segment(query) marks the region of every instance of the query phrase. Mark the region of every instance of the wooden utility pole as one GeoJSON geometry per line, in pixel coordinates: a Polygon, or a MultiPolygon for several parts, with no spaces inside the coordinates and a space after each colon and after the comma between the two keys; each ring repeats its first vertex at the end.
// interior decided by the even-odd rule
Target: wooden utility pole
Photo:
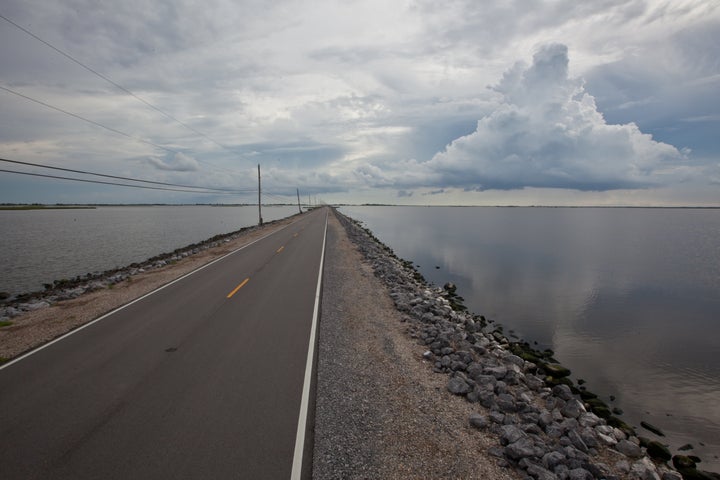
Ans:
{"type": "Polygon", "coordinates": [[[302,213],[301,205],[300,204],[299,189],[296,189],[297,193],[298,206],[299,212],[300,213],[302,213]]]}
{"type": "Polygon", "coordinates": [[[260,168],[260,164],[258,164],[258,203],[259,221],[259,225],[262,226],[263,224],[262,214],[261,209],[261,179],[260,168]]]}

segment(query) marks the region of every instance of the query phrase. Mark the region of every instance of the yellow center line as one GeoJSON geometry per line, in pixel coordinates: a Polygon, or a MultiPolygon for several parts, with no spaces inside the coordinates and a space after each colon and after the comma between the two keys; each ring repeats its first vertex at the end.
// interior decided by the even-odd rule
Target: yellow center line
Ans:
{"type": "Polygon", "coordinates": [[[227,296],[228,300],[230,298],[239,290],[249,281],[249,278],[247,278],[241,282],[234,290],[230,292],[227,296]]]}
{"type": "Polygon", "coordinates": [[[275,252],[278,253],[279,253],[283,251],[284,250],[284,246],[282,246],[275,252]]]}

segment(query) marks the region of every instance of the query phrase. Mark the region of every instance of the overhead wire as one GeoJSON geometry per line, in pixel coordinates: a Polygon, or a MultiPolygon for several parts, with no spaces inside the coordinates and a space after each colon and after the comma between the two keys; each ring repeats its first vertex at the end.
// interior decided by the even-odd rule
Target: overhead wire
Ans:
{"type": "Polygon", "coordinates": [[[178,184],[163,182],[126,177],[79,170],[29,162],[0,158],[0,162],[12,163],[21,165],[37,167],[87,175],[109,178],[159,185],[187,188],[191,188],[211,190],[215,191],[250,192],[256,191],[256,189],[250,189],[242,190],[210,187],[190,185],[178,184]]]}
{"type": "Polygon", "coordinates": [[[119,84],[103,74],[85,64],[66,52],[56,47],[47,41],[15,22],[0,13],[0,19],[4,20],[53,50],[63,56],[117,88],[149,107],[177,123],[196,134],[208,140],[224,149],[235,152],[230,148],[222,144],[210,137],[206,134],[183,122],[169,113],[150,103],[128,89],[119,84]]]}
{"type": "MultiPolygon", "coordinates": [[[[4,20],[53,50],[68,59],[149,107],[196,134],[229,151],[237,153],[233,150],[147,101],[103,74],[99,72],[20,25],[0,13],[0,19],[4,20]]],[[[14,95],[56,111],[133,140],[176,154],[182,154],[183,152],[130,134],[37,99],[1,85],[0,89],[14,95]]],[[[209,190],[205,193],[219,193],[241,194],[256,191],[252,189],[244,190],[228,190],[152,181],[97,173],[39,164],[4,159],[0,159],[2,161],[76,173],[165,186],[209,190]]],[[[1,169],[1,172],[83,182],[159,190],[182,191],[201,193],[196,190],[186,190],[157,187],[153,187],[85,179],[27,172],[23,172],[1,169]]],[[[262,192],[266,195],[277,200],[285,202],[286,200],[277,195],[262,192]]],[[[228,171],[201,160],[195,159],[199,162],[220,170],[228,171]]],[[[291,194],[283,197],[292,198],[291,194]]]]}
{"type": "Polygon", "coordinates": [[[127,187],[154,190],[172,191],[198,194],[199,193],[203,193],[220,195],[227,194],[234,195],[247,194],[247,192],[217,191],[213,190],[197,189],[195,190],[161,187],[112,182],[98,180],[77,178],[73,177],[68,177],[30,172],[26,172],[3,169],[0,169],[0,172],[39,177],[74,181],[88,183],[110,185],[127,187]]]}
{"type": "MultiPolygon", "coordinates": [[[[67,115],[125,137],[166,151],[172,153],[185,155],[185,153],[179,150],[164,146],[148,140],[135,136],[93,120],[84,117],[80,115],[63,109],[16,91],[7,87],[0,85],[0,89],[9,93],[40,105],[67,115]]],[[[233,173],[226,169],[220,168],[205,161],[196,158],[195,160],[199,162],[221,171],[233,173]]]]}
{"type": "Polygon", "coordinates": [[[109,131],[126,137],[161,149],[169,152],[178,154],[183,153],[178,150],[163,146],[147,140],[137,137],[87,118],[52,105],[42,101],[0,85],[0,89],[17,96],[51,109],[73,117],[109,131]]]}

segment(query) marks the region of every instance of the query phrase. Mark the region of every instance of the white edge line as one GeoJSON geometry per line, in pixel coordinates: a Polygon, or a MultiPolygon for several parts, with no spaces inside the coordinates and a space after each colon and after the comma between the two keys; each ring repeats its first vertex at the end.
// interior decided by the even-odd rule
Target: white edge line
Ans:
{"type": "Polygon", "coordinates": [[[29,351],[14,359],[4,364],[0,365],[0,371],[68,337],[140,301],[206,268],[252,245],[281,231],[300,220],[298,219],[249,243],[210,262],[152,291],[147,293],[136,299],[113,310],[58,337],[34,349],[29,351]]]}
{"type": "Polygon", "coordinates": [[[314,358],[315,342],[319,311],[322,278],[329,213],[326,212],[326,218],[322,249],[315,297],[315,301],[309,343],[300,408],[291,476],[291,480],[300,480],[302,472],[304,445],[305,441],[307,417],[309,404],[309,398],[314,358]]]}

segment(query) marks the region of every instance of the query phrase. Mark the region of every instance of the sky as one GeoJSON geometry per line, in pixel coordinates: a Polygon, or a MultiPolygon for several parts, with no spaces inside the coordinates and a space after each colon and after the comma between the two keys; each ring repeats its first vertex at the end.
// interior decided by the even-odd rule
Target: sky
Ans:
{"type": "Polygon", "coordinates": [[[175,189],[159,190],[104,185],[0,172],[0,203],[248,203],[257,201],[257,169],[260,164],[265,202],[295,201],[298,190],[303,201],[444,205],[555,205],[720,206],[720,3],[715,0],[629,0],[383,1],[129,0],[1,0],[0,9],[0,153],[2,159],[169,184],[209,188],[213,191],[100,177],[0,161],[0,169],[175,189]]]}

